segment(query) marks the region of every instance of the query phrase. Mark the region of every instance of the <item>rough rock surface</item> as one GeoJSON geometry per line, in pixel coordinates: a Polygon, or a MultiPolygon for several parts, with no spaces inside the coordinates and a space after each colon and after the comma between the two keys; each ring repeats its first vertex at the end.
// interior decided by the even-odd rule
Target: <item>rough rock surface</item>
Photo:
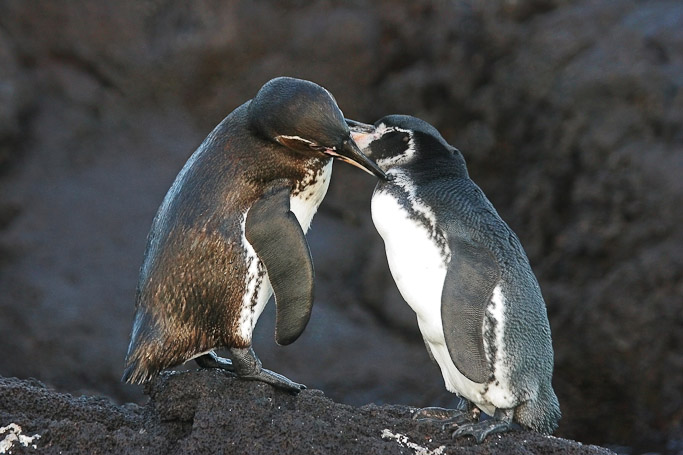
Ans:
{"type": "MultiPolygon", "coordinates": [[[[286,2],[70,1],[32,2],[0,1],[0,309],[0,375],[37,378],[60,391],[110,396],[118,402],[144,400],[139,389],[119,383],[132,317],[134,288],[149,225],[162,197],[187,157],[220,119],[254,93],[270,77],[288,74],[313,80],[329,88],[348,117],[370,122],[388,113],[409,113],[433,122],[467,159],[470,173],[522,240],[546,297],[556,353],[555,385],[564,415],[557,435],[587,442],[657,448],[669,440],[671,448],[683,445],[683,215],[683,9],[681,1],[589,0],[408,1],[286,2]]],[[[273,344],[272,307],[257,326],[256,349],[266,366],[323,391],[335,401],[358,406],[370,403],[453,406],[437,369],[429,363],[412,314],[401,299],[389,275],[382,244],[368,217],[373,178],[340,163],[309,236],[316,269],[316,304],[311,322],[300,341],[283,349],[273,344]]]]}
{"type": "MultiPolygon", "coordinates": [[[[607,449],[525,431],[491,436],[480,445],[466,439],[454,441],[438,425],[414,421],[411,417],[414,407],[389,405],[369,405],[358,408],[333,402],[318,390],[306,390],[295,396],[262,383],[237,380],[222,372],[205,370],[189,372],[164,374],[146,388],[151,400],[143,406],[132,404],[117,406],[106,399],[82,396],[78,398],[52,391],[36,380],[23,381],[12,378],[0,378],[0,420],[18,425],[12,433],[32,438],[24,447],[17,440],[3,453],[26,454],[57,453],[80,454],[108,453],[115,454],[213,454],[220,453],[243,454],[417,454],[426,455],[467,454],[565,454],[606,455],[613,453],[607,449]]],[[[0,438],[6,438],[12,432],[6,431],[0,438]]]]}

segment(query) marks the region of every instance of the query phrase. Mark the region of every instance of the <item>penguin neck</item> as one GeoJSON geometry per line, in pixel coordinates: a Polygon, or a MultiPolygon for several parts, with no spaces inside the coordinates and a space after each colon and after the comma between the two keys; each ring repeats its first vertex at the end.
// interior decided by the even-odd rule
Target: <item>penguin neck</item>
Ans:
{"type": "Polygon", "coordinates": [[[408,173],[413,178],[419,181],[421,176],[429,181],[443,178],[452,179],[456,178],[464,179],[468,179],[469,175],[463,158],[459,153],[455,156],[451,156],[417,160],[401,167],[403,171],[408,173]]]}
{"type": "Polygon", "coordinates": [[[305,234],[308,229],[313,217],[326,194],[330,181],[333,162],[332,158],[320,157],[307,157],[274,143],[272,151],[272,157],[266,165],[261,166],[253,176],[253,182],[259,185],[276,180],[286,180],[290,186],[290,209],[295,215],[305,234]]]}
{"type": "Polygon", "coordinates": [[[291,194],[290,203],[290,210],[293,212],[300,224],[304,233],[306,233],[314,216],[328,189],[332,170],[332,160],[319,159],[306,168],[306,172],[303,178],[297,180],[291,194]]]}

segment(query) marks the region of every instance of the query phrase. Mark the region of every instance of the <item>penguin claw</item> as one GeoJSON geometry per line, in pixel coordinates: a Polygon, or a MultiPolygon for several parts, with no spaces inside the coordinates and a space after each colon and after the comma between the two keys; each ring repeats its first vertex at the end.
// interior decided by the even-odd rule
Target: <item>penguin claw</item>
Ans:
{"type": "Polygon", "coordinates": [[[451,435],[452,439],[456,439],[465,436],[472,436],[478,444],[482,443],[490,434],[501,433],[510,431],[514,428],[511,423],[494,419],[490,419],[474,423],[469,423],[459,426],[451,435]]]}

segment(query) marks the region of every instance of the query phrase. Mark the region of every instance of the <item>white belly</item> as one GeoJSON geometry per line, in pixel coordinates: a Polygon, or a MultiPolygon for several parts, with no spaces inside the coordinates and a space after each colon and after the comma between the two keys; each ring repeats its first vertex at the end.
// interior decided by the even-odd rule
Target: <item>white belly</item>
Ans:
{"type": "Polygon", "coordinates": [[[502,382],[499,387],[493,384],[475,383],[465,377],[453,363],[445,341],[441,315],[441,295],[447,271],[447,266],[429,228],[415,222],[409,218],[408,213],[395,198],[387,193],[375,193],[372,200],[372,218],[377,230],[384,240],[388,262],[393,277],[402,296],[416,314],[420,331],[440,368],[447,390],[464,397],[473,402],[488,414],[493,414],[496,407],[507,408],[510,404],[508,398],[510,394],[501,393],[501,386],[506,387],[502,382]]]}
{"type": "Polygon", "coordinates": [[[243,341],[250,344],[252,339],[253,330],[257,321],[271,296],[273,291],[265,267],[252,246],[245,237],[245,224],[248,211],[244,214],[241,226],[241,233],[242,245],[245,255],[246,268],[247,270],[245,278],[245,291],[242,297],[242,304],[240,312],[239,327],[239,334],[243,341]]]}

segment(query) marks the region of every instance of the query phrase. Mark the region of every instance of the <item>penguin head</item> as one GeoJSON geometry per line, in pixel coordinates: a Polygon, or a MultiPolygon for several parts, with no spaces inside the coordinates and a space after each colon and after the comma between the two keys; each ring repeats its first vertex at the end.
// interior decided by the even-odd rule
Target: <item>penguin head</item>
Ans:
{"type": "Polygon", "coordinates": [[[437,129],[425,121],[415,117],[404,115],[389,115],[375,122],[374,126],[355,123],[351,125],[352,136],[364,153],[378,164],[383,170],[388,171],[393,168],[417,165],[434,164],[434,160],[452,163],[454,159],[459,168],[465,166],[464,159],[458,150],[446,142],[437,129]]]}
{"type": "Polygon", "coordinates": [[[351,164],[382,179],[386,179],[385,173],[371,160],[362,153],[351,137],[349,128],[334,98],[329,91],[312,82],[288,77],[281,77],[270,80],[262,87],[250,103],[248,113],[250,126],[261,136],[307,157],[333,157],[351,164]]]}

